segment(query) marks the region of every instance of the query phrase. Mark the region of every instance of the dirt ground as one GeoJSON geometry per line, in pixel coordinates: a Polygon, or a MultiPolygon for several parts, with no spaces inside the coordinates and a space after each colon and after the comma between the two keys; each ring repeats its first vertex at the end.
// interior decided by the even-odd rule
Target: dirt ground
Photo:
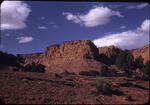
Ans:
{"type": "Polygon", "coordinates": [[[96,86],[92,85],[95,79],[99,78],[99,76],[95,77],[91,76],[83,76],[67,74],[63,73],[59,74],[51,73],[31,73],[17,72],[6,70],[0,70],[0,101],[7,104],[143,104],[148,102],[149,100],[149,81],[136,80],[131,78],[125,77],[103,77],[109,79],[113,82],[113,90],[114,90],[111,94],[107,95],[103,95],[103,94],[97,91],[96,86]],[[131,95],[132,99],[133,100],[127,100],[127,96],[131,95]]]}

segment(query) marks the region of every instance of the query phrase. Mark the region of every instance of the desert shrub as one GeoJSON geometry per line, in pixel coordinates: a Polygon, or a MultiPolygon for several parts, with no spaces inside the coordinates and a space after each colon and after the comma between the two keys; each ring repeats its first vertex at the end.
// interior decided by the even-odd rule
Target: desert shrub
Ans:
{"type": "Polygon", "coordinates": [[[99,72],[94,70],[89,70],[91,71],[81,71],[80,70],[79,75],[91,76],[95,76],[99,75],[99,72]]]}
{"type": "Polygon", "coordinates": [[[129,75],[131,73],[131,69],[132,69],[136,68],[134,66],[134,58],[132,54],[127,50],[123,51],[120,51],[116,59],[116,64],[118,68],[125,71],[126,75],[129,75]]]}
{"type": "Polygon", "coordinates": [[[19,66],[19,64],[17,58],[17,57],[12,54],[9,54],[5,52],[5,53],[1,51],[0,52],[0,63],[1,65],[12,66],[19,66]]]}
{"type": "Polygon", "coordinates": [[[99,72],[94,70],[90,70],[89,73],[90,76],[95,76],[99,75],[99,72]]]}
{"type": "Polygon", "coordinates": [[[147,61],[141,70],[141,72],[143,72],[145,74],[149,74],[150,66],[150,61],[147,61]]]}
{"type": "Polygon", "coordinates": [[[147,61],[143,67],[144,68],[140,69],[141,74],[140,77],[142,80],[149,80],[149,75],[150,65],[150,61],[147,61]]]}
{"type": "Polygon", "coordinates": [[[100,76],[117,76],[117,71],[114,69],[110,69],[106,66],[102,66],[100,72],[100,76]]]}
{"type": "Polygon", "coordinates": [[[135,59],[135,64],[136,68],[142,69],[144,65],[143,63],[144,59],[140,56],[135,59]]]}
{"type": "Polygon", "coordinates": [[[81,71],[80,70],[79,75],[82,75],[89,76],[89,72],[87,71],[81,71]]]}
{"type": "Polygon", "coordinates": [[[62,71],[62,74],[71,75],[77,75],[73,72],[68,72],[66,69],[63,73],[62,71]]]}
{"type": "Polygon", "coordinates": [[[130,94],[126,94],[126,100],[129,101],[133,101],[133,99],[131,95],[130,94]]]}
{"type": "Polygon", "coordinates": [[[24,72],[45,72],[45,66],[41,64],[35,64],[34,62],[31,64],[27,64],[26,66],[22,68],[24,72]]]}
{"type": "Polygon", "coordinates": [[[110,61],[106,55],[104,54],[100,54],[99,57],[100,61],[104,63],[105,64],[109,64],[108,60],[109,61],[110,61]]]}
{"type": "Polygon", "coordinates": [[[36,68],[37,68],[36,72],[45,72],[45,66],[41,64],[37,64],[36,68]]]}
{"type": "Polygon", "coordinates": [[[145,74],[143,73],[141,77],[141,80],[149,81],[149,74],[145,74]]]}
{"type": "Polygon", "coordinates": [[[20,63],[24,64],[25,62],[25,61],[21,55],[17,54],[16,58],[17,56],[17,61],[20,63]]]}
{"type": "Polygon", "coordinates": [[[95,84],[96,88],[99,92],[106,93],[110,93],[112,90],[111,86],[112,88],[112,82],[108,79],[103,78],[99,78],[94,81],[94,86],[95,84]]]}
{"type": "Polygon", "coordinates": [[[101,68],[100,75],[103,76],[109,76],[109,70],[107,66],[102,66],[101,68]]]}
{"type": "Polygon", "coordinates": [[[110,72],[109,75],[112,76],[118,76],[116,69],[112,69],[108,71],[110,72]]]}

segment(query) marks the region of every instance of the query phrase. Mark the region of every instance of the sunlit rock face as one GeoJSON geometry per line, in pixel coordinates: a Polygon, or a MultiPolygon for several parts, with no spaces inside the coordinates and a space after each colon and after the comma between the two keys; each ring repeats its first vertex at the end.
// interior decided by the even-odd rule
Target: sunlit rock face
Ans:
{"type": "Polygon", "coordinates": [[[99,70],[103,63],[99,62],[99,53],[97,47],[89,40],[76,40],[74,41],[68,41],[64,42],[59,45],[53,45],[46,48],[45,52],[41,53],[27,54],[20,55],[25,59],[25,64],[30,64],[33,62],[44,64],[46,67],[46,71],[49,72],[61,72],[65,70],[72,72],[76,72],[77,73],[81,71],[92,70],[99,70]]]}
{"type": "Polygon", "coordinates": [[[143,59],[144,57],[144,63],[148,60],[150,60],[150,45],[148,44],[144,46],[136,49],[130,50],[134,57],[135,58],[139,57],[140,55],[143,59]]]}

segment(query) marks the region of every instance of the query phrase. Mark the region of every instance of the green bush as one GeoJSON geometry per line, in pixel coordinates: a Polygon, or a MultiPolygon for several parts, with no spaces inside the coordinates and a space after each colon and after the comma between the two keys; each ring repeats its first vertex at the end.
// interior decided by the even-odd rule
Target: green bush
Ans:
{"type": "Polygon", "coordinates": [[[102,66],[101,68],[100,75],[103,76],[109,76],[110,75],[109,70],[107,66],[102,66]]]}
{"type": "Polygon", "coordinates": [[[150,66],[150,61],[147,61],[141,70],[141,72],[143,72],[145,74],[149,74],[150,66]]]}
{"type": "Polygon", "coordinates": [[[144,59],[140,56],[135,59],[135,64],[136,68],[142,69],[144,65],[143,63],[144,59]]]}
{"type": "Polygon", "coordinates": [[[91,76],[95,76],[99,75],[99,72],[94,70],[89,70],[91,71],[81,71],[80,70],[79,75],[91,76]]]}
{"type": "Polygon", "coordinates": [[[23,71],[26,72],[45,72],[45,66],[41,64],[35,64],[34,62],[31,64],[27,64],[24,68],[23,66],[23,71]]]}
{"type": "Polygon", "coordinates": [[[112,82],[108,79],[103,78],[99,78],[94,81],[94,86],[95,84],[97,91],[98,89],[98,92],[106,93],[110,93],[112,90],[111,86],[112,88],[112,82]]]}
{"type": "Polygon", "coordinates": [[[150,61],[147,61],[143,67],[144,68],[140,69],[141,74],[142,72],[141,79],[144,80],[149,80],[149,75],[150,65],[150,61]]]}
{"type": "Polygon", "coordinates": [[[127,50],[123,51],[120,51],[120,52],[117,57],[116,60],[116,64],[118,68],[125,71],[126,75],[129,75],[132,68],[133,70],[135,67],[134,62],[134,58],[132,54],[127,50]]]}

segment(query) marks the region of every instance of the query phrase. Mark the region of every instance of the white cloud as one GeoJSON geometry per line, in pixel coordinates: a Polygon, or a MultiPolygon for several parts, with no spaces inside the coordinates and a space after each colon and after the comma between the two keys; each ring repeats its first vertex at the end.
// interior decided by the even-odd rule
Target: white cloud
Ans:
{"type": "Polygon", "coordinates": [[[150,27],[150,20],[146,19],[148,20],[145,20],[142,24],[140,29],[146,32],[149,32],[150,28],[149,25],[150,27]]]}
{"type": "Polygon", "coordinates": [[[38,26],[38,29],[44,29],[42,30],[49,29],[45,26],[38,26]]]}
{"type": "Polygon", "coordinates": [[[148,7],[148,3],[141,3],[143,4],[135,5],[137,6],[133,5],[127,6],[127,9],[141,9],[146,7],[147,5],[148,7]]]}
{"type": "Polygon", "coordinates": [[[101,6],[96,6],[90,10],[89,11],[87,14],[79,14],[75,15],[69,12],[63,12],[63,15],[65,15],[67,20],[72,21],[75,23],[80,24],[81,26],[83,25],[87,27],[93,27],[102,25],[106,24],[110,22],[110,19],[112,16],[125,17],[121,15],[119,11],[114,11],[107,7],[101,6]]]}
{"type": "Polygon", "coordinates": [[[125,26],[121,26],[120,29],[125,29],[127,27],[125,26]]]}
{"type": "Polygon", "coordinates": [[[149,27],[150,29],[149,24],[150,24],[149,22],[150,20],[146,19],[148,20],[145,20],[142,24],[140,28],[138,27],[137,29],[133,30],[131,30],[119,33],[109,34],[101,38],[100,38],[93,40],[93,43],[98,47],[107,46],[114,45],[124,49],[130,49],[139,47],[149,43],[149,27]]]}
{"type": "Polygon", "coordinates": [[[18,37],[16,38],[19,42],[20,43],[26,43],[30,42],[34,40],[33,37],[18,37]]]}
{"type": "Polygon", "coordinates": [[[1,5],[1,30],[13,30],[26,28],[26,26],[25,22],[31,11],[30,9],[26,3],[22,1],[3,1],[1,5]]]}

